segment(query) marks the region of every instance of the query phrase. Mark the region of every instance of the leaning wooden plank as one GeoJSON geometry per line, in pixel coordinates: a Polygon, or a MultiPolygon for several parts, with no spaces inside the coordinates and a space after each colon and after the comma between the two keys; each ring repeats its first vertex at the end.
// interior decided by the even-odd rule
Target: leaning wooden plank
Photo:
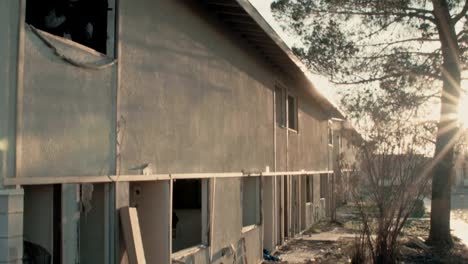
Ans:
{"type": "Polygon", "coordinates": [[[127,249],[128,255],[128,260],[130,264],[144,264],[146,263],[143,246],[139,224],[138,216],[136,208],[132,207],[125,207],[120,209],[121,226],[124,236],[125,244],[127,249]]]}

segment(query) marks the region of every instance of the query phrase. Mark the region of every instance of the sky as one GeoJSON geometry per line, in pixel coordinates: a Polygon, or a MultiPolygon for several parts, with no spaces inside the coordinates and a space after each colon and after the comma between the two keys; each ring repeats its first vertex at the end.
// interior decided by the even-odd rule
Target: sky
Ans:
{"type": "MultiPolygon", "coordinates": [[[[271,0],[250,0],[250,1],[265,19],[285,42],[291,48],[297,40],[294,37],[287,34],[283,31],[278,23],[274,19],[270,8],[271,0]]],[[[339,97],[337,93],[337,88],[333,84],[328,81],[326,77],[321,76],[313,74],[310,74],[310,77],[315,85],[319,87],[322,92],[331,100],[338,104],[339,100],[339,97]]],[[[468,97],[467,93],[468,87],[468,82],[462,81],[462,87],[465,91],[462,97],[460,102],[459,115],[460,122],[464,125],[465,128],[468,128],[468,97]]],[[[432,120],[438,120],[440,108],[438,104],[433,106],[427,119],[432,120]]]]}

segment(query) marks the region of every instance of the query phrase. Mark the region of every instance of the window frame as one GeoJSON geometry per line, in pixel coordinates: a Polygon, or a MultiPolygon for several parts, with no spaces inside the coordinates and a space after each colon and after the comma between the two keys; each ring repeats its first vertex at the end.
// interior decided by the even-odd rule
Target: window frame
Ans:
{"type": "Polygon", "coordinates": [[[327,132],[327,142],[328,146],[333,147],[334,140],[333,137],[334,132],[333,134],[332,124],[330,120],[328,123],[327,132]]]}
{"type": "Polygon", "coordinates": [[[261,203],[261,194],[262,190],[261,185],[261,180],[262,180],[260,176],[243,176],[245,177],[241,177],[240,189],[241,197],[240,195],[241,201],[241,213],[242,233],[248,232],[257,226],[261,225],[262,220],[261,217],[262,204],[261,203]],[[255,211],[255,222],[253,223],[247,222],[249,223],[245,223],[244,220],[245,211],[244,202],[245,196],[244,198],[245,190],[245,181],[251,179],[255,179],[255,211]]]}
{"type": "Polygon", "coordinates": [[[290,92],[288,92],[286,98],[286,106],[287,118],[286,122],[287,124],[287,128],[291,131],[298,133],[299,131],[299,125],[298,101],[298,97],[294,94],[290,92]],[[290,98],[293,99],[293,105],[294,117],[293,121],[294,123],[294,127],[291,127],[290,124],[290,108],[289,106],[290,98]]]}
{"type": "MultiPolygon", "coordinates": [[[[209,248],[211,244],[211,240],[210,235],[212,231],[210,224],[210,219],[212,212],[211,196],[212,186],[212,178],[197,178],[194,180],[200,180],[201,188],[201,218],[202,216],[201,225],[201,243],[185,248],[173,252],[173,248],[171,246],[171,258],[177,258],[193,254],[200,250],[205,248],[209,248]]],[[[174,190],[172,187],[171,215],[174,210],[173,203],[174,190]]],[[[188,179],[179,179],[179,181],[186,180],[188,179]]],[[[170,223],[171,229],[173,228],[172,223],[170,223]]],[[[173,239],[172,234],[170,239],[173,239]]]]}
{"type": "Polygon", "coordinates": [[[287,127],[287,121],[286,96],[287,92],[285,87],[279,84],[278,84],[276,85],[275,86],[274,96],[275,110],[275,122],[278,127],[285,128],[287,127]]]}

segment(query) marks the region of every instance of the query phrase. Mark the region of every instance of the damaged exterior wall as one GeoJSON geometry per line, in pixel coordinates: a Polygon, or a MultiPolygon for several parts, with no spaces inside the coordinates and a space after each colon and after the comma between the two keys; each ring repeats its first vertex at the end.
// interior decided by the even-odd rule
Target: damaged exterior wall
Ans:
{"type": "MultiPolygon", "coordinates": [[[[67,63],[51,53],[50,49],[34,34],[30,30],[26,30],[25,41],[24,86],[19,92],[18,109],[17,174],[21,176],[34,177],[59,176],[78,176],[112,174],[111,167],[114,159],[113,144],[113,123],[115,118],[113,114],[113,106],[115,71],[115,67],[97,71],[80,68],[67,63]]],[[[70,41],[58,41],[55,36],[50,35],[50,41],[67,55],[80,61],[97,62],[104,60],[103,56],[70,41]]]]}
{"type": "MultiPolygon", "coordinates": [[[[85,69],[71,65],[58,58],[29,28],[25,27],[23,76],[16,101],[11,92],[15,92],[16,84],[5,76],[1,81],[8,89],[0,88],[2,104],[0,140],[5,137],[10,145],[17,148],[17,154],[10,149],[2,152],[2,178],[12,174],[21,177],[57,177],[123,174],[139,174],[130,168],[151,163],[152,173],[261,172],[269,169],[273,171],[330,171],[331,167],[327,136],[328,116],[301,87],[310,84],[289,78],[271,65],[241,37],[233,32],[202,4],[183,1],[168,1],[135,0],[119,2],[118,23],[118,64],[99,70],[85,69]],[[282,85],[298,99],[298,132],[278,126],[275,121],[274,91],[277,85],[282,85]],[[18,113],[10,112],[17,107],[7,103],[17,101],[18,113]]],[[[263,222],[248,229],[242,228],[242,209],[241,178],[218,178],[210,188],[210,237],[208,245],[183,256],[195,263],[222,263],[243,258],[250,263],[261,262],[263,248],[272,249],[318,220],[310,215],[326,216],[322,197],[320,175],[313,175],[313,203],[307,207],[303,193],[305,183],[296,176],[280,176],[263,179],[263,222]]],[[[162,211],[166,217],[153,228],[159,232],[143,234],[143,244],[156,244],[158,253],[145,247],[148,263],[169,263],[171,258],[171,180],[142,187],[145,199],[139,210],[141,227],[147,230],[162,211]],[[153,209],[153,200],[159,201],[153,209]]],[[[111,183],[99,188],[101,209],[107,212],[101,217],[110,222],[115,209],[130,204],[129,183],[111,183]]],[[[59,51],[76,60],[92,64],[105,63],[109,58],[70,41],[43,33],[59,51]]],[[[105,226],[99,236],[105,239],[98,249],[106,253],[101,257],[108,263],[119,263],[124,257],[123,241],[119,236],[119,224],[115,222],[105,226]]],[[[52,252],[53,248],[47,235],[37,235],[29,212],[25,216],[25,237],[31,237],[52,252]]],[[[48,191],[34,186],[25,202],[28,209],[38,204],[31,197],[49,198],[48,191]]],[[[15,68],[17,61],[8,54],[10,47],[0,45],[0,58],[11,58],[10,67],[15,68]]],[[[14,14],[18,7],[10,0],[3,10],[14,14]]],[[[92,214],[96,227],[101,229],[102,219],[92,214]]],[[[93,234],[92,225],[87,225],[84,238],[93,234]]],[[[43,219],[40,224],[50,225],[51,219],[43,219]]],[[[13,33],[11,39],[18,39],[13,33]]]]}

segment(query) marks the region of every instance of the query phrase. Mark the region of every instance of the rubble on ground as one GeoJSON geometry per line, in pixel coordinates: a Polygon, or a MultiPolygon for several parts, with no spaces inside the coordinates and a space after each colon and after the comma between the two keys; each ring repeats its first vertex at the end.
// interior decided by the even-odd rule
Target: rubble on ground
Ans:
{"type": "MultiPolygon", "coordinates": [[[[337,213],[339,222],[320,221],[297,237],[288,241],[271,254],[282,260],[278,262],[263,261],[264,264],[271,264],[275,263],[284,264],[313,264],[317,263],[326,264],[331,264],[350,263],[355,241],[355,237],[358,233],[359,229],[359,218],[357,215],[356,209],[349,205],[339,209],[337,213]]],[[[400,238],[401,244],[398,250],[398,258],[400,263],[468,263],[468,248],[460,242],[460,240],[454,237],[455,247],[451,250],[435,254],[425,242],[429,231],[429,219],[427,218],[413,219],[409,220],[403,230],[400,238]]]]}

